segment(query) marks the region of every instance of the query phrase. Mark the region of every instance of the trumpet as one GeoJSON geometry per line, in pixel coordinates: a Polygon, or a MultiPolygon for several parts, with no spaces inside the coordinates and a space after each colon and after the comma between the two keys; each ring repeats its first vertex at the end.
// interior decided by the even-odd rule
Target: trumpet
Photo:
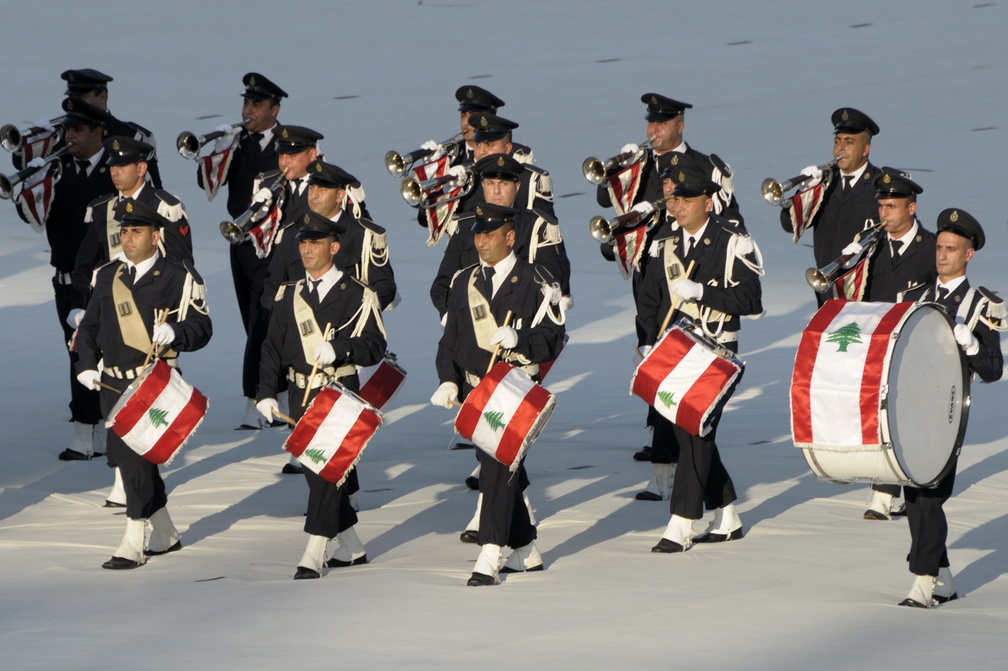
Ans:
{"type": "MultiPolygon", "coordinates": [[[[452,175],[445,175],[432,179],[421,181],[412,176],[404,178],[400,184],[400,193],[405,202],[412,207],[422,209],[428,209],[434,205],[430,203],[430,197],[432,193],[456,182],[456,178],[452,175]]],[[[452,197],[439,200],[436,204],[446,204],[465,197],[472,191],[475,182],[471,168],[466,166],[466,178],[461,192],[452,197]]]]}
{"type": "MultiPolygon", "coordinates": [[[[761,192],[765,201],[769,204],[784,207],[787,201],[784,196],[784,194],[809,179],[807,175],[800,174],[787,180],[783,183],[772,178],[765,178],[761,184],[761,192]]],[[[836,166],[840,157],[838,156],[827,163],[818,167],[824,174],[824,182],[827,186],[832,178],[832,168],[836,166]]]]}
{"type": "MultiPolygon", "coordinates": [[[[858,254],[843,254],[834,261],[821,268],[808,268],[805,275],[807,283],[818,293],[826,293],[843,272],[847,263],[858,254]]],[[[860,254],[870,253],[870,249],[878,243],[884,233],[884,228],[887,222],[883,220],[858,234],[856,241],[865,249],[860,254]]]]}
{"type": "MultiPolygon", "coordinates": [[[[252,218],[262,209],[264,204],[254,200],[249,208],[233,221],[222,221],[219,226],[221,234],[232,244],[237,245],[243,242],[247,234],[259,221],[252,218]]],[[[286,184],[284,177],[287,169],[264,173],[259,177],[263,181],[274,176],[276,178],[269,187],[272,199],[276,199],[286,184]]]]}
{"type": "MultiPolygon", "coordinates": [[[[214,131],[205,135],[199,136],[187,131],[184,131],[177,136],[176,143],[177,150],[183,158],[191,160],[198,160],[199,153],[206,144],[227,134],[226,132],[220,131],[214,131]]],[[[239,128],[250,120],[244,118],[241,123],[231,124],[231,130],[239,128]]]]}
{"type": "Polygon", "coordinates": [[[55,164],[55,181],[59,180],[63,169],[62,159],[68,152],[67,148],[63,147],[58,151],[45,159],[45,165],[35,168],[26,168],[8,176],[0,175],[0,199],[8,200],[13,197],[14,187],[39,171],[48,169],[50,165],[55,164]]]}
{"type": "MultiPolygon", "coordinates": [[[[612,157],[604,162],[596,157],[589,157],[584,160],[582,164],[582,172],[586,180],[595,185],[600,184],[605,178],[606,173],[617,165],[635,156],[637,152],[625,152],[612,157]]],[[[656,136],[651,136],[648,140],[638,145],[638,151],[650,148],[651,144],[654,140],[656,136]]]]}
{"type": "MultiPolygon", "coordinates": [[[[589,223],[589,229],[593,238],[600,243],[610,243],[614,236],[636,228],[644,218],[650,215],[634,211],[630,211],[610,221],[601,216],[594,216],[589,223]]],[[[666,202],[670,196],[665,196],[651,203],[653,209],[655,210],[666,202]]]]}
{"type": "MultiPolygon", "coordinates": [[[[0,129],[0,144],[7,152],[13,152],[21,150],[24,145],[32,141],[34,137],[50,131],[46,128],[35,126],[20,130],[14,124],[5,124],[0,129]]],[[[53,134],[57,141],[62,133],[62,121],[63,117],[58,117],[49,121],[54,130],[53,134]]]]}
{"type": "MultiPolygon", "coordinates": [[[[398,177],[411,168],[414,163],[435,153],[438,149],[418,149],[404,154],[391,150],[385,154],[384,161],[385,168],[391,176],[398,177]]],[[[438,148],[444,148],[449,157],[449,162],[457,156],[459,149],[458,140],[464,135],[460,132],[440,144],[438,148]]]]}

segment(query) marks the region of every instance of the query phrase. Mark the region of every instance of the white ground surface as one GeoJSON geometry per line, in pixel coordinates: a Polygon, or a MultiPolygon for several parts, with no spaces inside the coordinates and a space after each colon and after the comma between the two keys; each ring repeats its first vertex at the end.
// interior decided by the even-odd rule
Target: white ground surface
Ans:
{"type": "Polygon", "coordinates": [[[787,393],[795,347],[815,304],[802,276],[813,255],[805,243],[793,248],[757,189],[764,176],[783,178],[831,156],[830,112],[845,104],[867,111],[883,128],[871,152],[874,163],[909,169],[925,190],[918,207],[927,227],[945,206],[968,208],[985,226],[989,244],[969,267],[972,282],[1008,290],[1003,202],[1008,10],[1003,2],[526,2],[164,3],[158,6],[104,0],[96,4],[23,3],[5,8],[0,34],[5,71],[0,121],[23,123],[57,114],[64,68],[93,67],[113,74],[111,110],[152,128],[159,140],[164,185],[185,200],[194,226],[197,263],[208,285],[216,336],[206,350],[184,357],[185,376],[211,398],[211,410],[197,437],[164,474],[186,549],[125,574],[99,569],[121,537],[124,518],[100,507],[111,476],[103,464],[56,461],[69,439],[65,361],[53,311],[46,242],[18,220],[9,204],[0,208],[0,368],[4,391],[0,415],[0,666],[5,669],[456,668],[603,668],[838,669],[951,663],[964,668],[1003,668],[1008,619],[1005,385],[977,385],[954,497],[948,505],[951,558],[963,599],[928,613],[895,607],[908,588],[906,522],[863,522],[867,488],[817,482],[790,441],[787,393]],[[194,183],[194,167],[173,152],[175,134],[239,120],[240,76],[250,70],[262,71],[289,91],[280,119],[323,131],[327,156],[363,180],[372,214],[387,227],[403,304],[387,318],[390,345],[411,375],[363,460],[360,529],[372,563],[305,582],[290,581],[303,547],[304,482],[281,474],[283,431],[234,432],[243,408],[239,379],[242,337],[219,222],[224,216],[223,197],[210,204],[194,183]],[[380,162],[386,149],[406,150],[457,131],[453,91],[464,82],[485,86],[509,102],[501,113],[521,123],[515,138],[534,147],[538,164],[551,171],[575,277],[569,348],[549,381],[559,398],[556,414],[527,460],[547,571],[510,577],[497,589],[465,589],[477,550],[456,540],[476,501],[461,483],[474,464],[471,453],[448,451],[451,414],[426,404],[436,384],[432,357],[440,330],[426,294],[443,246],[431,249],[380,162]],[[653,90],[688,101],[687,141],[732,163],[742,211],[766,258],[763,320],[744,322],[741,347],[749,368],[719,431],[722,453],[740,493],[746,539],[670,557],[648,552],[668,520],[667,506],[633,501],[650,471],[629,456],[645,440],[643,403],[627,395],[633,329],[630,290],[587,233],[588,218],[600,211],[578,168],[587,155],[610,156],[625,142],[644,140],[642,93],[653,90]],[[420,44],[437,32],[452,46],[420,44]]]}

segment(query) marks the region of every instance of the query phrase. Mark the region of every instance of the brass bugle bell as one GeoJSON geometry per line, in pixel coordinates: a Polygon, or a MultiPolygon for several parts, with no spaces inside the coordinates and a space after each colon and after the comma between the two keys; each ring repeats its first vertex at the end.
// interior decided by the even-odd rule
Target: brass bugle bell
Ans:
{"type": "Polygon", "coordinates": [[[43,166],[25,168],[11,175],[0,175],[0,199],[8,200],[13,197],[14,187],[24,181],[29,177],[39,171],[47,169],[51,164],[55,164],[55,179],[57,182],[62,174],[63,165],[62,162],[62,157],[68,153],[67,147],[63,147],[57,152],[51,155],[46,158],[43,166]]]}
{"type": "MultiPolygon", "coordinates": [[[[176,146],[179,153],[183,158],[191,160],[198,160],[199,154],[201,150],[206,144],[227,134],[227,132],[217,130],[204,135],[198,136],[191,132],[184,131],[177,136],[176,142],[176,146]]],[[[247,119],[240,123],[236,123],[231,125],[232,130],[242,127],[248,121],[247,119]]]]}
{"type": "MultiPolygon", "coordinates": [[[[807,175],[800,174],[783,182],[770,178],[765,178],[761,184],[761,192],[765,201],[770,204],[776,206],[784,206],[787,201],[785,193],[796,187],[809,179],[807,175]]],[[[837,163],[840,157],[836,157],[824,165],[818,167],[824,174],[824,180],[828,185],[829,177],[832,173],[831,170],[837,163]]]]}
{"type": "MultiPolygon", "coordinates": [[[[418,149],[405,153],[401,153],[391,150],[386,153],[384,159],[385,168],[391,176],[396,177],[403,175],[417,161],[435,153],[439,149],[418,149]]],[[[449,162],[454,159],[460,149],[457,141],[464,135],[460,132],[438,145],[449,155],[449,162]]]]}
{"type": "MultiPolygon", "coordinates": [[[[603,161],[595,157],[589,157],[584,160],[582,164],[582,173],[586,180],[593,184],[598,185],[604,180],[607,172],[617,165],[633,157],[637,152],[624,152],[603,161]]],[[[649,149],[656,136],[652,136],[642,143],[637,146],[637,150],[649,149]]]]}
{"type": "MultiPolygon", "coordinates": [[[[593,216],[589,223],[589,229],[593,238],[600,243],[610,243],[615,235],[634,228],[651,213],[643,214],[637,211],[631,211],[615,218],[611,221],[601,216],[593,216]]],[[[670,196],[665,196],[651,203],[653,211],[665,203],[670,196]]]]}
{"type": "MultiPolygon", "coordinates": [[[[220,233],[232,244],[237,245],[244,241],[248,233],[259,221],[253,219],[266,203],[253,201],[248,209],[233,221],[222,221],[219,226],[220,233]]],[[[259,180],[263,181],[271,177],[276,177],[269,187],[271,195],[271,200],[277,198],[285,185],[286,169],[268,172],[261,175],[259,180]]]]}
{"type": "Polygon", "coordinates": [[[805,275],[807,283],[818,293],[827,293],[832,285],[843,273],[846,268],[846,264],[853,258],[866,253],[870,253],[870,249],[879,241],[884,232],[884,227],[887,222],[883,220],[858,234],[856,241],[864,248],[859,254],[842,254],[832,262],[821,268],[812,267],[807,269],[805,275]]]}
{"type": "MultiPolygon", "coordinates": [[[[400,193],[405,202],[411,207],[425,209],[431,207],[430,198],[432,194],[457,181],[453,175],[445,175],[440,177],[421,181],[412,176],[404,178],[400,184],[400,193]]],[[[470,193],[475,182],[471,168],[466,165],[466,178],[461,192],[452,197],[439,200],[436,204],[446,204],[462,198],[470,193]]]]}
{"type": "MultiPolygon", "coordinates": [[[[26,144],[31,142],[33,137],[43,134],[50,129],[37,126],[32,126],[25,129],[18,129],[18,127],[12,124],[5,124],[0,129],[0,144],[7,152],[14,152],[19,150],[26,144]]],[[[48,122],[54,129],[53,134],[56,139],[60,137],[63,127],[63,117],[57,117],[48,122]]]]}

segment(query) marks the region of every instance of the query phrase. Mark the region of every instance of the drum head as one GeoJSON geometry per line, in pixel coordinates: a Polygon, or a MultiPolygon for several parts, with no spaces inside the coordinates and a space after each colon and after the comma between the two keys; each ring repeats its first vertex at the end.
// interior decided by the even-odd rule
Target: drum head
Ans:
{"type": "Polygon", "coordinates": [[[924,305],[909,314],[900,329],[892,351],[888,380],[888,427],[895,457],[910,480],[917,486],[926,487],[934,484],[944,476],[960,446],[964,434],[969,392],[969,374],[962,358],[949,321],[945,314],[936,307],[924,305]]]}

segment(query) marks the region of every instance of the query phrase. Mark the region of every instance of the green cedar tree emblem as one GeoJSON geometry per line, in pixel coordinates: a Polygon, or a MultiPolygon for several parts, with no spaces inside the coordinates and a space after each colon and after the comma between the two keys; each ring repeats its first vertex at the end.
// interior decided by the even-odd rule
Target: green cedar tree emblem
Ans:
{"type": "Polygon", "coordinates": [[[148,412],[149,419],[154,428],[158,428],[162,426],[168,426],[169,424],[166,418],[167,412],[169,411],[155,408],[151,408],[148,412]]]}
{"type": "Polygon", "coordinates": [[[496,431],[502,430],[505,426],[503,419],[503,413],[499,411],[486,411],[483,415],[490,428],[496,431]]]}
{"type": "Polygon", "coordinates": [[[862,341],[860,337],[861,333],[860,328],[857,323],[852,322],[829,334],[826,342],[839,344],[838,352],[847,352],[848,345],[855,343],[861,344],[862,341]]]}
{"type": "Polygon", "coordinates": [[[666,391],[659,391],[657,395],[667,408],[673,406],[678,404],[674,399],[674,393],[666,391]]]}
{"type": "Polygon", "coordinates": [[[316,448],[312,449],[305,449],[304,454],[314,463],[318,463],[326,461],[326,458],[323,450],[316,448]]]}

